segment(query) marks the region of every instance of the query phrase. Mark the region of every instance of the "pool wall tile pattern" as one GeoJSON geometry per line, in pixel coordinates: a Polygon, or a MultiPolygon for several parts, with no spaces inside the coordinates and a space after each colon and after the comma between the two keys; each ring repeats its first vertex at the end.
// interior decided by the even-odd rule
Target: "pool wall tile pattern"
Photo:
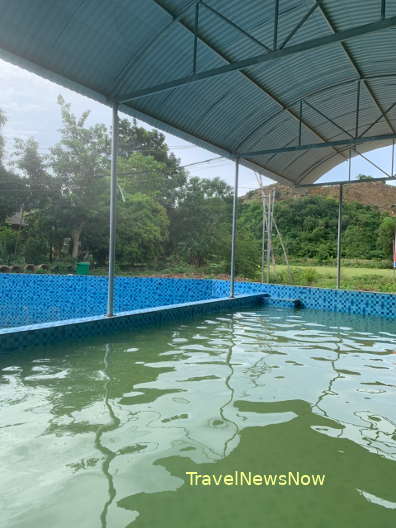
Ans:
{"type": "MultiPolygon", "coordinates": [[[[44,322],[86,317],[105,314],[107,302],[107,277],[54,275],[12,274],[0,274],[0,328],[34,324],[44,322]]],[[[144,278],[117,277],[115,281],[115,304],[114,308],[116,313],[158,306],[191,302],[213,298],[211,281],[188,279],[144,278]]]]}
{"type": "Polygon", "coordinates": [[[104,335],[115,332],[129,330],[151,325],[159,325],[165,322],[187,320],[199,315],[262,305],[264,298],[262,294],[246,294],[232,299],[228,298],[197,301],[187,304],[175,304],[171,306],[163,306],[136,310],[128,312],[122,312],[112,317],[98,316],[9,328],[0,330],[0,352],[40,345],[51,344],[96,335],[104,335]]]}
{"type": "MultiPolygon", "coordinates": [[[[120,317],[109,318],[103,317],[106,307],[107,277],[21,274],[0,274],[0,349],[12,348],[89,335],[94,335],[149,324],[154,324],[174,318],[188,317],[193,314],[226,309],[231,304],[222,304],[229,293],[229,281],[217,280],[117,277],[115,281],[115,311],[120,317]]],[[[396,319],[396,294],[391,294],[266,284],[250,282],[235,282],[236,296],[264,294],[270,295],[266,302],[280,306],[290,306],[290,300],[300,299],[306,308],[392,319],[396,319]]],[[[241,306],[234,303],[233,307],[241,306]]]]}
{"type": "MultiPolygon", "coordinates": [[[[299,299],[306,308],[347,313],[352,314],[361,315],[376,316],[389,319],[396,319],[396,294],[391,294],[317,288],[294,286],[289,286],[242,282],[236,283],[235,290],[237,294],[242,294],[258,292],[269,293],[270,299],[299,299]]],[[[216,281],[213,292],[214,296],[220,295],[224,296],[228,288],[228,281],[216,281]]]]}

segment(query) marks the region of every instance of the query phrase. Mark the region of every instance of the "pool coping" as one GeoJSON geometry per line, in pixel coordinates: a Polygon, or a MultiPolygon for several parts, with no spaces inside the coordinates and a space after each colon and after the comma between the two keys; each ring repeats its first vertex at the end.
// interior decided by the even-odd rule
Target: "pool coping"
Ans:
{"type": "Polygon", "coordinates": [[[150,325],[159,325],[166,322],[189,319],[197,315],[216,312],[243,307],[249,307],[261,304],[270,295],[263,293],[240,294],[233,297],[224,297],[177,304],[153,307],[118,313],[110,317],[103,315],[41,323],[0,329],[0,352],[6,352],[11,350],[33,346],[49,344],[85,337],[110,334],[118,331],[134,329],[150,325]]]}

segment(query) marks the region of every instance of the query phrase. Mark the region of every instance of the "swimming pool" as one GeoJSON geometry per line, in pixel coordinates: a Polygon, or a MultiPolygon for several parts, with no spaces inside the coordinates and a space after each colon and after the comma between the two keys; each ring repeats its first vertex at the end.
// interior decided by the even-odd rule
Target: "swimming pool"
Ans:
{"type": "Polygon", "coordinates": [[[393,321],[345,314],[265,306],[198,317],[191,321],[165,324],[159,328],[141,329],[104,338],[92,338],[76,343],[33,348],[1,355],[0,453],[2,473],[0,481],[3,520],[8,528],[65,527],[149,528],[222,527],[336,527],[390,528],[396,525],[396,336],[393,321]],[[290,484],[228,485],[223,482],[218,485],[189,484],[190,475],[235,475],[235,471],[263,475],[294,475],[290,484]],[[296,484],[297,475],[325,475],[324,485],[296,484]]]}

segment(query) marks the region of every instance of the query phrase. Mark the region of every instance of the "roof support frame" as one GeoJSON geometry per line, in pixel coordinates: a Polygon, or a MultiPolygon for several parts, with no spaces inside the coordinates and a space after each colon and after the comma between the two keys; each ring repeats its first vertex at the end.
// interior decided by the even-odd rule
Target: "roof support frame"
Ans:
{"type": "Polygon", "coordinates": [[[329,117],[323,112],[310,103],[304,99],[304,103],[325,119],[328,121],[340,130],[352,138],[354,137],[351,133],[340,125],[335,122],[334,120],[329,117]]]}
{"type": "Polygon", "coordinates": [[[303,108],[303,99],[301,99],[299,105],[299,120],[298,139],[298,144],[301,145],[302,143],[302,126],[303,108]]]}
{"type": "MultiPolygon", "coordinates": [[[[300,120],[298,113],[294,112],[291,108],[282,101],[274,94],[260,84],[258,84],[256,80],[247,73],[243,71],[239,70],[240,74],[266,95],[269,97],[293,118],[298,121],[300,120]]],[[[231,65],[231,61],[226,56],[204,39],[198,35],[198,39],[205,45],[214,52],[226,62],[231,65]]],[[[322,141],[325,142],[328,140],[319,133],[318,131],[307,122],[302,121],[302,123],[307,130],[309,130],[322,141]]],[[[162,4],[160,0],[151,0],[156,4],[170,16],[174,17],[173,13],[162,4]]],[[[190,32],[192,32],[191,28],[187,25],[179,18],[177,22],[190,32]]],[[[344,159],[345,159],[345,155],[334,148],[336,154],[344,159]]],[[[246,139],[246,137],[237,147],[235,150],[238,151],[240,147],[246,139]]],[[[396,16],[395,18],[395,25],[396,23],[396,16]]],[[[264,169],[265,170],[271,170],[269,169],[264,169]]]]}
{"type": "Polygon", "coordinates": [[[386,0],[381,0],[381,18],[384,19],[386,15],[386,0]]]}
{"type": "Polygon", "coordinates": [[[193,67],[192,69],[193,75],[196,74],[197,70],[197,65],[198,43],[198,34],[199,26],[200,4],[200,0],[195,4],[195,13],[194,34],[194,38],[193,59],[193,67]]]}
{"type": "Polygon", "coordinates": [[[383,119],[384,114],[385,116],[393,109],[396,104],[396,102],[393,102],[386,110],[385,109],[383,114],[381,113],[377,119],[372,123],[361,133],[359,137],[363,137],[373,126],[383,119]]]}
{"type": "Polygon", "coordinates": [[[294,187],[298,188],[309,188],[327,186],[332,186],[356,184],[366,183],[381,182],[392,181],[396,180],[396,176],[387,177],[373,178],[370,180],[358,180],[344,181],[324,182],[318,183],[298,184],[294,187]]]}
{"type": "MultiPolygon", "coordinates": [[[[129,94],[121,95],[114,95],[114,98],[121,104],[143,97],[156,94],[182,86],[187,85],[221,75],[259,65],[272,60],[279,59],[299,53],[344,41],[350,39],[382,30],[391,27],[396,26],[396,16],[394,16],[338,32],[322,37],[315,38],[305,42],[266,53],[257,55],[235,62],[230,62],[226,65],[198,73],[194,75],[187,76],[150,87],[139,89],[129,94]]],[[[164,9],[159,0],[152,0],[164,9]]],[[[169,13],[169,9],[165,10],[169,13]]]]}
{"type": "Polygon", "coordinates": [[[392,140],[396,138],[396,134],[385,134],[387,135],[368,136],[364,137],[352,138],[329,141],[325,143],[319,143],[296,145],[276,148],[272,148],[255,151],[244,152],[239,154],[242,158],[252,158],[269,154],[291,152],[315,149],[329,148],[336,146],[351,146],[369,142],[392,140]]]}
{"type": "Polygon", "coordinates": [[[383,169],[378,165],[368,158],[365,155],[358,151],[356,147],[355,147],[354,151],[361,157],[375,168],[390,178],[391,176],[392,175],[383,169]]]}
{"type": "Polygon", "coordinates": [[[111,91],[111,93],[116,93],[121,90],[124,83],[129,74],[130,70],[132,66],[136,67],[136,65],[140,63],[155,44],[159,40],[171,29],[173,25],[183,18],[190,8],[194,6],[202,0],[191,0],[189,4],[176,15],[174,15],[171,21],[153,38],[149,44],[144,47],[139,54],[139,58],[134,63],[134,57],[132,57],[128,60],[120,71],[116,78],[115,82],[111,91]]]}
{"type": "Polygon", "coordinates": [[[361,88],[361,83],[360,78],[357,82],[357,87],[356,106],[356,110],[355,129],[355,137],[357,137],[358,136],[359,128],[360,100],[361,88]]]}
{"type": "MultiPolygon", "coordinates": [[[[294,106],[299,105],[302,100],[297,100],[287,106],[283,110],[283,108],[264,121],[260,123],[258,127],[247,135],[240,143],[237,150],[253,135],[258,132],[259,129],[263,127],[272,120],[277,117],[285,110],[292,110],[294,106]]],[[[320,94],[332,89],[346,85],[356,82],[356,78],[344,81],[334,84],[313,92],[305,96],[305,100],[306,102],[308,97],[313,97],[320,94]]],[[[368,80],[373,80],[393,78],[396,77],[396,74],[384,74],[382,75],[378,75],[362,77],[361,81],[368,80]]],[[[364,135],[368,130],[382,119],[388,112],[392,109],[394,105],[392,105],[386,110],[384,110],[384,113],[379,116],[361,135],[364,135]]],[[[298,121],[300,116],[297,116],[298,121]]]]}
{"type": "Polygon", "coordinates": [[[201,0],[201,5],[214,14],[222,20],[230,25],[236,29],[242,34],[257,44],[265,49],[269,52],[273,50],[262,42],[251,35],[237,24],[225,16],[217,10],[211,6],[207,4],[204,0],[201,0]]]}
{"type": "MultiPolygon", "coordinates": [[[[356,60],[353,56],[346,43],[340,40],[340,44],[345,54],[359,78],[363,81],[370,96],[374,103],[382,114],[390,129],[392,133],[396,133],[396,131],[389,119],[387,118],[383,108],[376,96],[373,90],[368,82],[364,77],[363,73],[358,64],[356,60]]],[[[323,4],[323,0],[317,0],[320,13],[321,13],[329,28],[335,36],[337,34],[337,30],[334,23],[330,17],[330,16],[323,4]]],[[[386,20],[385,15],[385,4],[384,0],[382,0],[381,13],[380,21],[386,20]]]]}
{"type": "Polygon", "coordinates": [[[286,45],[304,24],[310,17],[317,8],[318,6],[318,2],[316,1],[315,3],[302,18],[296,25],[282,43],[279,48],[279,49],[283,49],[286,45]]]}
{"type": "MultiPolygon", "coordinates": [[[[73,79],[68,78],[60,74],[46,68],[21,55],[18,55],[4,48],[0,47],[0,58],[6,61],[16,65],[42,77],[108,106],[112,107],[116,102],[105,95],[88,87],[73,79]]],[[[184,129],[177,127],[154,116],[147,112],[143,112],[131,105],[119,105],[119,111],[137,119],[141,120],[150,125],[210,151],[230,160],[236,160],[236,154],[216,144],[198,136],[194,136],[184,129]]],[[[253,160],[244,159],[240,159],[240,164],[279,182],[294,186],[295,182],[281,174],[267,167],[261,165],[257,165],[253,160]]]]}
{"type": "Polygon", "coordinates": [[[279,6],[280,0],[275,0],[274,9],[274,18],[273,39],[273,51],[276,51],[278,46],[278,37],[279,17],[279,6]]]}

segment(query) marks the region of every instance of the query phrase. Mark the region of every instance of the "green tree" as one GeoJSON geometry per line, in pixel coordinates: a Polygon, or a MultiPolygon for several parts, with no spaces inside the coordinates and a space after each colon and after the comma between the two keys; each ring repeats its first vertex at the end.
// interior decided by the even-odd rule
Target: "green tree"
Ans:
{"type": "Polygon", "coordinates": [[[64,200],[68,205],[69,213],[67,217],[67,223],[72,241],[72,257],[76,259],[79,254],[81,236],[88,222],[94,218],[98,223],[107,221],[107,216],[104,208],[108,186],[107,176],[109,171],[109,139],[106,127],[102,124],[87,126],[89,111],[84,112],[78,119],[71,111],[70,104],[66,103],[60,95],[58,101],[61,111],[63,125],[61,131],[61,141],[51,149],[50,158],[50,164],[56,176],[61,182],[61,190],[64,200]]]}
{"type": "Polygon", "coordinates": [[[26,194],[24,206],[25,210],[29,210],[46,206],[53,197],[53,193],[59,192],[59,182],[49,175],[46,168],[44,158],[40,155],[38,142],[32,137],[25,140],[19,138],[15,139],[15,148],[14,152],[15,164],[22,174],[26,188],[26,194]]]}
{"type": "Polygon", "coordinates": [[[189,263],[200,266],[216,258],[225,258],[229,251],[231,222],[231,204],[232,190],[227,184],[218,178],[211,180],[195,178],[189,180],[180,192],[178,206],[171,216],[171,247],[171,252],[179,255],[189,263]]]}
{"type": "Polygon", "coordinates": [[[26,198],[26,189],[24,181],[17,175],[5,169],[0,162],[0,223],[4,223],[6,218],[20,210],[26,198]]]}
{"type": "MultiPolygon", "coordinates": [[[[275,209],[275,218],[290,256],[298,258],[315,258],[322,262],[336,257],[336,247],[338,204],[336,200],[318,196],[307,196],[305,197],[289,199],[276,202],[275,209]]],[[[343,210],[343,256],[351,258],[371,258],[379,256],[376,241],[378,236],[378,232],[383,216],[377,208],[361,204],[357,202],[345,202],[343,210]]],[[[256,240],[261,239],[262,217],[262,208],[261,201],[257,200],[242,204],[240,223],[256,240]]],[[[280,242],[275,234],[273,240],[274,251],[276,255],[281,255],[280,242]]]]}
{"type": "Polygon", "coordinates": [[[351,258],[368,258],[379,257],[378,253],[376,241],[379,229],[383,216],[377,208],[356,202],[347,202],[344,206],[343,256],[351,258]]]}
{"type": "MultiPolygon", "coordinates": [[[[19,176],[7,170],[3,165],[2,160],[4,153],[4,139],[0,132],[0,222],[0,223],[4,223],[6,217],[18,211],[21,207],[25,199],[25,185],[19,176]]],[[[5,114],[0,110],[0,131],[6,122],[5,114]]]]}
{"type": "MultiPolygon", "coordinates": [[[[167,208],[171,208],[175,206],[178,196],[178,192],[186,182],[186,173],[184,168],[180,164],[180,160],[171,153],[166,143],[164,134],[156,130],[148,130],[142,127],[137,126],[136,120],[131,121],[127,119],[122,119],[119,123],[119,155],[121,159],[129,159],[133,167],[128,167],[128,162],[126,165],[121,162],[120,166],[122,171],[128,172],[128,168],[134,169],[134,164],[139,165],[140,161],[134,154],[140,153],[142,157],[151,157],[160,164],[156,170],[160,167],[161,182],[157,177],[156,182],[158,185],[158,201],[167,208]]],[[[144,175],[149,185],[151,175],[149,171],[145,174],[142,170],[141,181],[144,175]]]]}
{"type": "Polygon", "coordinates": [[[388,258],[392,256],[392,252],[393,246],[396,230],[396,218],[387,216],[383,220],[380,226],[379,225],[377,244],[378,249],[381,251],[384,258],[388,258]]]}
{"type": "Polygon", "coordinates": [[[157,262],[163,252],[164,243],[167,239],[169,222],[165,208],[151,197],[141,193],[136,193],[127,197],[125,202],[119,203],[117,235],[117,245],[116,247],[117,259],[120,264],[128,267],[143,263],[145,264],[157,262]]]}
{"type": "Polygon", "coordinates": [[[152,155],[145,155],[139,152],[131,154],[128,158],[121,158],[119,162],[119,174],[118,179],[121,190],[129,194],[142,193],[150,196],[166,207],[167,201],[164,197],[168,194],[166,168],[165,163],[157,161],[152,155]]]}
{"type": "Polygon", "coordinates": [[[15,249],[17,245],[18,232],[14,230],[7,226],[2,226],[0,229],[0,263],[10,264],[11,259],[15,254],[15,249]]]}

